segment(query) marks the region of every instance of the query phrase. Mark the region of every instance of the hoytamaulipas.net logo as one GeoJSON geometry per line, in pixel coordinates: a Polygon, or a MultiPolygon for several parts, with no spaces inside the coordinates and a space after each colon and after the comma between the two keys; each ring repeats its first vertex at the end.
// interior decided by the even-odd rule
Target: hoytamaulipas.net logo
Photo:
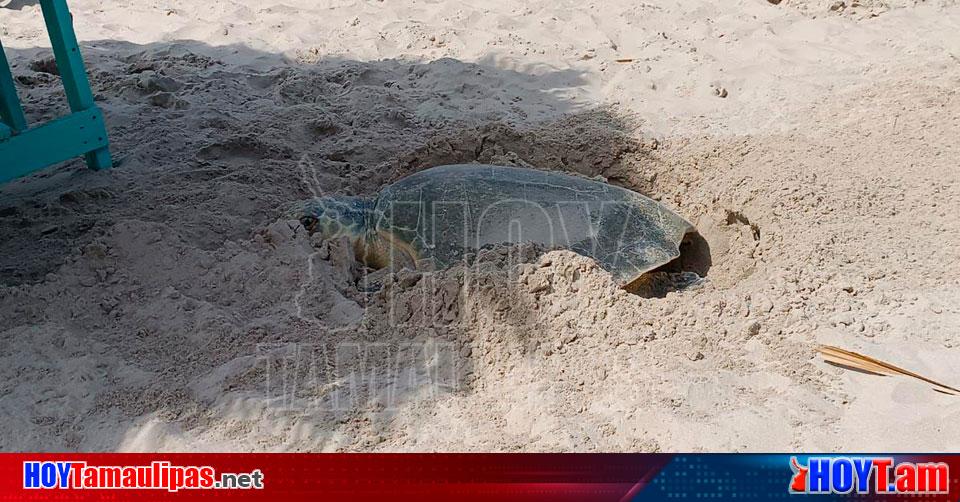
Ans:
{"type": "Polygon", "coordinates": [[[865,494],[947,494],[949,489],[949,465],[941,462],[901,462],[895,463],[893,457],[808,457],[805,464],[801,464],[796,457],[791,457],[790,464],[793,474],[789,487],[790,492],[796,494],[846,494],[850,493],[865,494]]]}
{"type": "Polygon", "coordinates": [[[154,461],[148,465],[128,466],[90,465],[81,461],[24,461],[23,466],[24,471],[23,484],[24,489],[159,489],[171,492],[187,489],[262,489],[264,485],[264,474],[258,469],[242,473],[217,473],[212,466],[178,466],[165,461],[154,461]]]}

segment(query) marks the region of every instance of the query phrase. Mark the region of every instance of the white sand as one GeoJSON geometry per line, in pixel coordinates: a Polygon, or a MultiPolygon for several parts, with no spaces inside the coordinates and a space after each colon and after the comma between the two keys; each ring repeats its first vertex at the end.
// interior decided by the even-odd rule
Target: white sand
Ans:
{"type": "MultiPolygon", "coordinates": [[[[813,352],[820,342],[860,351],[960,386],[960,5],[953,0],[848,2],[739,0],[461,2],[427,1],[346,2],[70,0],[97,101],[106,112],[118,168],[97,174],[72,161],[0,188],[0,448],[7,450],[525,450],[604,451],[957,450],[960,446],[960,400],[910,380],[857,373],[825,365],[813,352]],[[623,292],[591,261],[564,251],[519,257],[487,252],[469,270],[365,275],[343,242],[320,242],[278,219],[288,204],[316,193],[371,193],[405,174],[437,164],[474,161],[531,166],[597,175],[660,199],[694,222],[710,244],[713,265],[704,286],[647,300],[623,292]]],[[[5,0],[0,8],[0,30],[30,120],[45,120],[66,110],[58,82],[43,62],[50,54],[35,0],[5,0]]]]}

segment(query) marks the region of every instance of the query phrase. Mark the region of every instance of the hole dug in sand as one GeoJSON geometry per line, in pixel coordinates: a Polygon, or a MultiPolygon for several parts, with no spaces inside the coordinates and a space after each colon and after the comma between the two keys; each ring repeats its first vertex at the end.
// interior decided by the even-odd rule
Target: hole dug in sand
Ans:
{"type": "Polygon", "coordinates": [[[739,212],[729,210],[700,184],[703,173],[697,166],[674,161],[657,140],[645,138],[623,118],[608,110],[602,109],[567,117],[532,129],[521,129],[498,123],[466,129],[457,134],[433,138],[424,145],[376,169],[380,188],[416,172],[439,165],[478,163],[552,170],[594,178],[638,192],[661,202],[694,224],[696,231],[685,236],[677,259],[647,274],[626,289],[643,297],[660,298],[671,292],[702,284],[709,274],[719,273],[721,287],[728,287],[753,272],[752,249],[759,239],[759,228],[739,212]],[[739,237],[742,229],[749,229],[750,238],[739,237]],[[728,271],[728,256],[734,258],[728,271]]]}
{"type": "MultiPolygon", "coordinates": [[[[674,160],[656,140],[642,139],[636,131],[628,131],[624,120],[606,111],[601,110],[568,117],[533,129],[520,129],[498,123],[466,129],[457,134],[433,138],[425,145],[373,169],[374,190],[378,190],[416,172],[440,165],[479,163],[553,170],[591,177],[641,193],[661,202],[694,224],[696,231],[687,234],[681,244],[678,258],[646,274],[626,288],[629,292],[648,298],[663,298],[670,292],[683,290],[703,284],[707,278],[715,287],[728,288],[752,274],[757,262],[755,250],[761,239],[760,227],[743,212],[729,209],[728,202],[718,200],[709,188],[702,184],[703,168],[674,160]]],[[[393,271],[381,270],[361,274],[367,292],[376,291],[393,271]]],[[[364,195],[371,196],[377,193],[372,190],[364,195]]]]}
{"type": "Polygon", "coordinates": [[[668,263],[643,275],[624,289],[645,298],[662,298],[671,292],[681,290],[703,284],[712,263],[709,243],[697,232],[691,232],[684,236],[679,248],[680,256],[668,263]]]}

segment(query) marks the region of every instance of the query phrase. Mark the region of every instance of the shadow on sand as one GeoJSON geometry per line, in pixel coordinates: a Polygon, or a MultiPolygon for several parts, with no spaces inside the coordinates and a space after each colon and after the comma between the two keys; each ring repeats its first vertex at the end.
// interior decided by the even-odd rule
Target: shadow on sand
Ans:
{"type": "MultiPolygon", "coordinates": [[[[370,449],[404,403],[425,391],[420,383],[390,388],[395,405],[378,404],[370,387],[344,391],[344,378],[369,368],[415,367],[430,347],[449,350],[453,379],[441,383],[442,392],[470,392],[475,355],[469,349],[474,333],[448,320],[436,332],[435,319],[395,324],[349,316],[331,321],[345,301],[368,306],[374,301],[356,284],[364,274],[319,263],[323,285],[303,287],[315,278],[314,263],[276,255],[256,237],[276,238],[269,227],[292,202],[323,193],[369,194],[407,174],[439,164],[477,162],[532,166],[598,176],[655,196],[653,144],[638,138],[633,124],[605,109],[587,108],[564,93],[585,83],[582,74],[545,68],[503,69],[494,61],[355,61],[340,59],[301,62],[239,46],[214,47],[192,41],[141,45],[101,40],[83,46],[97,102],[105,110],[117,167],[105,172],[87,171],[77,159],[0,187],[0,284],[5,286],[0,305],[8,330],[1,332],[9,364],[2,374],[11,387],[6,449],[52,450],[73,449],[370,449]],[[24,330],[38,331],[32,350],[61,355],[41,365],[21,348],[24,330]],[[326,407],[336,392],[349,392],[352,405],[322,411],[289,403],[314,402],[326,407]],[[363,354],[325,360],[315,348],[360,347],[363,354]],[[320,299],[295,317],[289,309],[300,289],[320,299]],[[282,371],[280,397],[295,397],[282,406],[265,378],[270,369],[282,371]],[[183,435],[183,443],[142,440],[148,423],[167,438],[183,435]],[[97,383],[80,398],[73,380],[78,373],[97,383]],[[308,365],[286,368],[290,347],[310,347],[292,356],[308,365]],[[426,344],[406,353],[397,347],[415,338],[426,344]],[[301,442],[285,423],[309,428],[301,442]],[[46,350],[45,344],[76,346],[76,351],[46,350]],[[46,396],[55,389],[65,395],[52,405],[46,396]],[[265,367],[258,350],[271,346],[265,367]]],[[[28,118],[36,123],[66,111],[57,75],[30,70],[30,62],[49,56],[40,48],[8,51],[28,118]]],[[[535,325],[512,327],[513,336],[536,341],[553,337],[535,325]]],[[[496,309],[497,292],[486,291],[478,306],[496,309]]]]}

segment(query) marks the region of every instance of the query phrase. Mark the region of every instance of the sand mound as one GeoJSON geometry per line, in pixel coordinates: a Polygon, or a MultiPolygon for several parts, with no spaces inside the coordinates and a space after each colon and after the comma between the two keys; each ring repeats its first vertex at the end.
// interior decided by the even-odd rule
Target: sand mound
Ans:
{"type": "MultiPolygon", "coordinates": [[[[812,348],[824,342],[863,351],[945,381],[960,370],[956,334],[960,293],[960,184],[955,167],[960,129],[953,3],[864,2],[833,11],[817,2],[667,2],[657,6],[612,1],[601,16],[588,6],[494,2],[485,7],[400,4],[380,7],[252,4],[233,1],[162,8],[131,0],[102,9],[99,2],[75,0],[73,6],[98,103],[105,109],[119,166],[109,172],[88,172],[75,160],[0,188],[0,448],[35,450],[724,450],[955,450],[942,425],[960,416],[960,404],[914,382],[844,372],[817,361],[812,348]],[[623,292],[591,260],[568,252],[517,247],[491,248],[448,270],[367,270],[357,263],[347,242],[314,239],[282,213],[292,202],[321,194],[372,194],[395,179],[434,165],[466,162],[527,166],[599,177],[658,199],[694,222],[706,242],[704,283],[648,299],[623,292]],[[891,5],[876,18],[850,14],[891,5]]],[[[4,40],[30,120],[47,120],[66,109],[34,6],[0,10],[4,40]]]]}

